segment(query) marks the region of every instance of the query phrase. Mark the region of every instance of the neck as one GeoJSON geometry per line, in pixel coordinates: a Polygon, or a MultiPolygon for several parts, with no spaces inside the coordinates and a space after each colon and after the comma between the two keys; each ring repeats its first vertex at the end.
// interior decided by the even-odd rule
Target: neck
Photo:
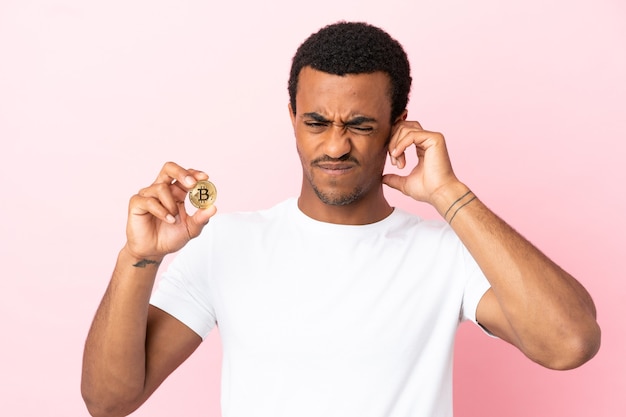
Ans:
{"type": "Polygon", "coordinates": [[[316,220],[328,223],[351,225],[361,225],[375,223],[385,218],[391,214],[393,209],[386,200],[380,187],[376,192],[371,195],[366,195],[351,203],[344,205],[333,205],[325,203],[319,199],[315,193],[305,188],[304,187],[298,200],[298,207],[304,214],[316,220]]]}

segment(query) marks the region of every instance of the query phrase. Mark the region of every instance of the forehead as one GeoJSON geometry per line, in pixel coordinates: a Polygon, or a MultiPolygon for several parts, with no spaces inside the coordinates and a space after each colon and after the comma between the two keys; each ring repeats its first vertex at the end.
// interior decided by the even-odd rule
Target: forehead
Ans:
{"type": "Polygon", "coordinates": [[[344,117],[351,115],[365,115],[377,118],[390,118],[391,107],[390,88],[391,84],[388,74],[381,72],[358,74],[335,75],[316,70],[306,66],[300,71],[296,99],[297,113],[317,112],[326,115],[337,114],[344,117]]]}

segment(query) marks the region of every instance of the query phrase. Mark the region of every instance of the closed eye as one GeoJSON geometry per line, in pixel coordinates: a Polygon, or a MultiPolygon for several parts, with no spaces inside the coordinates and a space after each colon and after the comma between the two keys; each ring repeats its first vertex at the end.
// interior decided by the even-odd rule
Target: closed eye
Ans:
{"type": "Polygon", "coordinates": [[[314,121],[307,121],[303,123],[309,127],[323,127],[328,126],[329,123],[320,122],[314,121]]]}
{"type": "Polygon", "coordinates": [[[356,134],[361,134],[361,135],[365,134],[369,134],[374,131],[374,128],[369,126],[347,126],[348,130],[356,134]]]}
{"type": "Polygon", "coordinates": [[[330,124],[326,122],[314,121],[305,121],[304,124],[309,131],[313,133],[321,133],[327,129],[329,125],[330,124]]]}
{"type": "Polygon", "coordinates": [[[314,112],[305,113],[303,122],[307,129],[313,133],[322,133],[331,126],[335,125],[356,135],[365,136],[372,134],[376,129],[370,124],[377,122],[373,118],[362,116],[358,116],[342,124],[337,124],[318,113],[314,112]]]}

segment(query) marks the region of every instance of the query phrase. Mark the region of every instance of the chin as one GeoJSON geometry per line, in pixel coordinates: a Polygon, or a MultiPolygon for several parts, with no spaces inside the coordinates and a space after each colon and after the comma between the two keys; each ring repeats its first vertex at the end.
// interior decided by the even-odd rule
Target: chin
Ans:
{"type": "Polygon", "coordinates": [[[345,206],[353,203],[357,201],[361,198],[362,194],[361,190],[357,188],[350,192],[339,192],[335,191],[329,192],[325,192],[314,187],[315,193],[320,200],[325,204],[335,206],[345,206]]]}

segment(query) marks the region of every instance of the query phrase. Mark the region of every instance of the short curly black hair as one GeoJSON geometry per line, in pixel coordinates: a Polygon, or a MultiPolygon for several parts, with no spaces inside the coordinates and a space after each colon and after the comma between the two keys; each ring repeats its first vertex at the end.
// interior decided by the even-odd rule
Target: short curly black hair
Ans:
{"type": "Polygon", "coordinates": [[[296,113],[296,96],[300,71],[307,66],[317,70],[336,75],[371,73],[381,71],[389,75],[391,82],[391,118],[392,122],[405,110],[408,102],[411,85],[410,66],[407,56],[402,46],[385,31],[367,23],[341,21],[324,27],[310,36],[300,45],[293,58],[288,85],[288,89],[292,111],[296,113]]]}

